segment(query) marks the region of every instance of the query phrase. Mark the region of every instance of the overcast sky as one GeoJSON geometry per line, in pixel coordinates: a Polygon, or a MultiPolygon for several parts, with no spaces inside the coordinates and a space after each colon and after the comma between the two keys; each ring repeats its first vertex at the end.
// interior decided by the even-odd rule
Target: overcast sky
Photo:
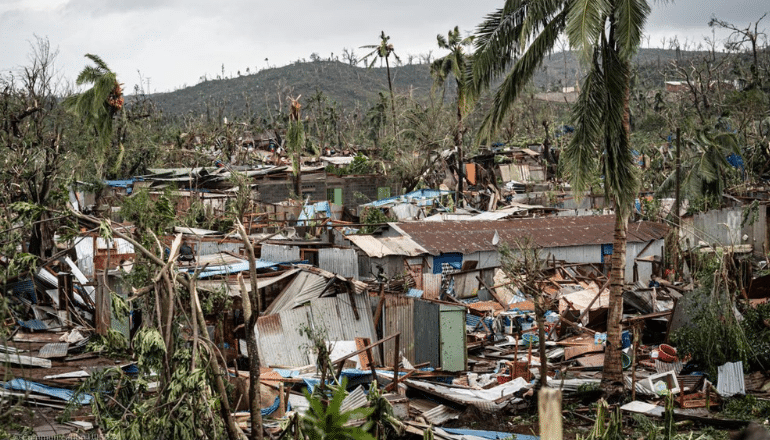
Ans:
{"type": "MultiPolygon", "coordinates": [[[[148,80],[152,92],[168,91],[196,84],[204,74],[211,78],[221,74],[223,64],[226,77],[272,66],[281,66],[316,53],[322,57],[341,56],[344,48],[353,49],[359,57],[367,52],[359,46],[377,43],[381,29],[389,35],[397,53],[405,63],[409,54],[420,55],[432,50],[434,56],[443,54],[436,47],[436,35],[448,31],[456,25],[465,32],[473,31],[486,14],[503,4],[503,0],[446,0],[439,2],[412,0],[395,0],[388,2],[369,0],[346,1],[336,0],[211,1],[201,0],[0,0],[0,69],[6,72],[27,64],[35,36],[48,38],[52,47],[59,50],[56,66],[66,80],[72,81],[87,62],[83,55],[87,53],[97,54],[116,72],[125,89],[130,92],[141,76],[148,80]]],[[[682,41],[700,42],[712,33],[707,24],[712,15],[745,27],[770,9],[767,0],[697,1],[680,0],[674,3],[655,2],[646,29],[651,47],[661,47],[661,39],[676,36],[682,41]]],[[[770,15],[759,26],[770,30],[770,15]]]]}

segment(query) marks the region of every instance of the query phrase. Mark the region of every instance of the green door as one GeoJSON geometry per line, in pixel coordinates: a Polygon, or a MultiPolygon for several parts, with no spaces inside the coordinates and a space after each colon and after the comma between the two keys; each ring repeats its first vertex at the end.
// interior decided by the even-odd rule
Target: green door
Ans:
{"type": "Polygon", "coordinates": [[[465,316],[466,310],[462,307],[441,304],[440,309],[440,318],[441,366],[444,371],[462,371],[466,370],[466,362],[467,356],[465,326],[465,316]]]}

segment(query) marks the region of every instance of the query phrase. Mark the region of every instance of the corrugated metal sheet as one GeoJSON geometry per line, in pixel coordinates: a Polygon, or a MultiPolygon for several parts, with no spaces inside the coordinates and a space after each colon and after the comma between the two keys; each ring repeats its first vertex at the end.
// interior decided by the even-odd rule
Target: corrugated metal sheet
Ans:
{"type": "Polygon", "coordinates": [[[407,236],[393,237],[376,237],[369,235],[349,235],[345,237],[359,248],[371,258],[380,258],[392,255],[407,256],[412,257],[427,254],[427,251],[407,236]]]}
{"type": "Polygon", "coordinates": [[[325,332],[327,341],[353,341],[357,336],[377,340],[370,310],[368,295],[353,295],[360,319],[356,320],[349,295],[340,295],[336,297],[314,299],[309,305],[291,310],[284,310],[279,313],[260,317],[257,323],[256,332],[260,348],[260,359],[263,365],[297,367],[314,363],[313,353],[308,349],[310,341],[306,337],[299,334],[299,329],[303,326],[311,326],[315,330],[325,332]]]}
{"type": "Polygon", "coordinates": [[[304,270],[296,274],[296,276],[284,289],[268,307],[265,311],[265,315],[269,315],[297,307],[319,296],[325,287],[328,281],[326,277],[304,270]]]}
{"type": "MultiPolygon", "coordinates": [[[[241,297],[241,292],[239,283],[237,280],[227,279],[218,279],[214,280],[199,280],[196,284],[199,289],[203,289],[211,291],[215,291],[220,289],[224,289],[228,295],[232,296],[241,297]]],[[[276,276],[261,278],[258,279],[258,289],[261,289],[292,276],[297,273],[300,269],[295,269],[284,272],[280,275],[276,276]]],[[[247,293],[251,291],[251,285],[250,281],[247,277],[244,281],[247,293]]]]}
{"type": "Polygon", "coordinates": [[[368,398],[365,391],[363,387],[359,385],[355,390],[351,392],[345,397],[341,403],[340,408],[340,412],[343,413],[366,406],[368,403],[368,398]]]}
{"type": "Polygon", "coordinates": [[[355,249],[329,248],[319,249],[319,268],[342,276],[348,278],[358,279],[358,257],[355,249]]]}
{"type": "MultiPolygon", "coordinates": [[[[220,242],[216,241],[202,240],[197,244],[199,253],[201,256],[226,252],[231,252],[237,254],[243,246],[243,242],[220,242]]],[[[269,260],[272,261],[279,261],[277,260],[269,260]]]]}
{"type": "Polygon", "coordinates": [[[94,258],[93,239],[92,237],[79,237],[75,239],[75,246],[77,258],[77,266],[84,275],[89,276],[93,276],[94,270],[93,262],[94,258]]]}
{"type": "Polygon", "coordinates": [[[259,346],[259,354],[261,365],[266,366],[274,366],[295,367],[308,365],[314,363],[310,352],[307,348],[311,342],[304,336],[298,333],[302,325],[309,325],[309,308],[300,308],[292,310],[286,310],[278,314],[263,316],[258,319],[255,331],[259,346]]]}
{"type": "Polygon", "coordinates": [[[442,278],[442,274],[423,273],[422,278],[422,289],[424,292],[424,299],[438,299],[441,291],[442,278]]]}
{"type": "Polygon", "coordinates": [[[717,391],[721,396],[728,397],[738,394],[745,395],[745,381],[742,361],[738,362],[728,363],[718,367],[717,391]]]}
{"type": "Polygon", "coordinates": [[[414,328],[415,350],[414,359],[408,359],[414,364],[429,362],[431,367],[435,368],[440,367],[440,354],[439,321],[440,317],[439,312],[439,304],[428,301],[414,300],[414,328]]]}
{"type": "Polygon", "coordinates": [[[263,244],[262,246],[260,258],[271,261],[282,262],[292,262],[300,260],[300,248],[297,246],[293,246],[270,244],[263,244]]]}
{"type": "MultiPolygon", "coordinates": [[[[394,334],[400,332],[399,341],[399,349],[402,355],[408,359],[411,363],[419,363],[415,361],[415,349],[414,326],[415,319],[414,305],[415,299],[408,297],[390,296],[385,298],[383,313],[383,338],[394,334]]],[[[391,340],[384,343],[384,364],[387,366],[393,366],[393,361],[395,353],[395,341],[391,340]]]]}
{"type": "MultiPolygon", "coordinates": [[[[535,244],[543,248],[587,245],[594,244],[599,245],[613,242],[614,224],[614,216],[585,216],[581,217],[551,217],[543,218],[469,222],[459,221],[446,221],[441,224],[441,228],[436,228],[434,224],[423,222],[408,222],[398,223],[397,227],[433,255],[451,252],[468,253],[496,249],[492,242],[496,231],[502,243],[513,243],[524,237],[531,237],[535,244]]],[[[666,225],[652,222],[636,222],[628,224],[628,242],[646,242],[652,239],[663,239],[668,229],[666,225]]]]}
{"type": "Polygon", "coordinates": [[[320,325],[327,330],[327,340],[336,341],[352,341],[358,337],[376,340],[376,334],[373,323],[372,315],[369,311],[369,300],[368,295],[354,294],[352,297],[360,319],[356,319],[350,295],[338,295],[334,297],[316,299],[310,303],[314,325],[320,325]]]}
{"type": "Polygon", "coordinates": [[[410,203],[402,203],[390,207],[390,214],[399,220],[407,220],[418,219],[422,211],[419,207],[410,203]]]}
{"type": "Polygon", "coordinates": [[[423,418],[429,423],[435,426],[442,424],[447,421],[458,418],[461,413],[458,411],[446,406],[442,405],[438,405],[438,406],[426,412],[422,413],[423,418]]]}

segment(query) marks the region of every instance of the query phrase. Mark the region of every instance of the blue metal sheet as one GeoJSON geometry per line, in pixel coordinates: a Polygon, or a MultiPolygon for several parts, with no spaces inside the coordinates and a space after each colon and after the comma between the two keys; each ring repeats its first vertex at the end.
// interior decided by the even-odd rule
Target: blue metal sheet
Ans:
{"type": "Polygon", "coordinates": [[[26,321],[18,320],[18,324],[23,327],[34,330],[47,330],[48,328],[47,324],[42,321],[34,319],[26,321]]]}
{"type": "Polygon", "coordinates": [[[464,435],[484,438],[491,440],[503,439],[526,440],[540,440],[539,436],[528,435],[511,433],[490,431],[477,430],[467,429],[445,428],[442,427],[441,429],[451,434],[458,435],[464,435]]]}
{"type": "Polygon", "coordinates": [[[65,389],[49,387],[38,383],[17,378],[3,384],[4,388],[20,391],[33,392],[50,396],[61,399],[68,402],[73,400],[82,405],[90,404],[92,400],[92,396],[84,393],[78,394],[74,391],[65,389]]]}
{"type": "MultiPolygon", "coordinates": [[[[210,266],[199,274],[199,278],[204,278],[219,275],[224,275],[233,274],[250,270],[249,269],[249,262],[242,262],[226,265],[210,266]]],[[[288,264],[285,262],[275,262],[258,259],[255,264],[257,270],[261,269],[274,267],[280,264],[288,264]]],[[[181,272],[185,272],[193,274],[196,268],[186,268],[179,271],[181,272]]]]}
{"type": "Polygon", "coordinates": [[[420,298],[423,296],[423,290],[421,290],[414,288],[410,288],[406,295],[407,296],[411,297],[420,298]]]}
{"type": "Polygon", "coordinates": [[[20,281],[6,286],[6,292],[13,291],[14,295],[20,298],[24,298],[30,300],[33,304],[37,303],[36,293],[33,281],[30,279],[20,281]]]}
{"type": "Polygon", "coordinates": [[[440,197],[444,195],[449,195],[453,192],[446,190],[420,189],[403,195],[390,197],[379,200],[364,205],[362,206],[380,207],[394,203],[406,203],[417,202],[418,205],[425,205],[432,204],[432,200],[440,197]]]}

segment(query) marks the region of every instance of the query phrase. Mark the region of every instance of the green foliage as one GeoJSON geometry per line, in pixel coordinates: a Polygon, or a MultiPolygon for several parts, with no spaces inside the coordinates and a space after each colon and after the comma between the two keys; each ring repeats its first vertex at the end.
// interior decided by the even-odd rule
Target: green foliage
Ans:
{"type": "Polygon", "coordinates": [[[369,421],[360,427],[354,426],[345,426],[349,421],[368,418],[374,412],[374,408],[360,408],[342,413],[340,407],[342,402],[346,395],[345,386],[347,381],[343,380],[341,385],[334,388],[332,396],[328,404],[324,404],[320,395],[311,395],[306,390],[305,395],[311,405],[302,421],[302,431],[306,439],[313,440],[377,440],[368,432],[374,423],[369,421]]]}
{"type": "Polygon", "coordinates": [[[575,437],[579,440],[622,440],[626,438],[622,432],[623,422],[619,405],[612,411],[605,400],[601,398],[597,405],[597,410],[596,421],[589,435],[585,437],[578,435],[575,437]]]}
{"type": "Polygon", "coordinates": [[[224,431],[221,419],[214,415],[219,404],[218,399],[213,397],[209,384],[212,379],[203,360],[198,360],[201,367],[190,371],[191,353],[189,349],[179,350],[172,359],[173,372],[169,381],[161,392],[147,394],[148,388],[147,361],[144,357],[158,356],[159,344],[157,332],[152,330],[143,335],[144,342],[138,342],[145,348],[140,348],[140,365],[144,366],[137,377],[129,376],[118,368],[110,368],[95,372],[84,382],[79,391],[93,394],[92,410],[106,437],[122,440],[159,439],[217,439],[223,437],[224,431]]]}
{"type": "Polygon", "coordinates": [[[731,419],[750,420],[764,421],[770,418],[770,401],[757,399],[754,395],[748,395],[728,399],[723,406],[723,414],[731,419]]]}
{"type": "Polygon", "coordinates": [[[86,124],[95,130],[101,144],[106,147],[112,138],[113,118],[123,105],[123,98],[121,88],[116,76],[99,56],[91,54],[85,54],[86,58],[93,62],[96,66],[87,66],[81,71],[76,80],[77,85],[91,84],[93,86],[80,94],[73,95],[63,101],[63,105],[82,118],[86,124]]]}
{"type": "Polygon", "coordinates": [[[763,323],[770,318],[770,305],[762,304],[756,307],[747,307],[742,310],[742,320],[737,320],[733,306],[735,299],[735,293],[730,294],[725,287],[722,274],[725,269],[720,265],[721,255],[706,260],[698,273],[699,286],[692,294],[693,309],[688,311],[692,318],[690,324],[674,332],[672,340],[682,354],[692,356],[692,361],[700,365],[712,378],[716,378],[717,367],[727,362],[742,361],[746,370],[765,369],[770,363],[770,330],[763,323]]]}
{"type": "Polygon", "coordinates": [[[225,288],[223,287],[215,290],[199,290],[201,308],[205,316],[216,314],[220,311],[230,309],[232,305],[232,299],[228,294],[225,288]]]}
{"type": "Polygon", "coordinates": [[[123,218],[133,223],[141,230],[149,230],[159,235],[162,234],[175,224],[175,209],[173,199],[173,190],[166,188],[163,193],[154,200],[147,189],[142,189],[135,192],[129,197],[125,198],[121,206],[121,214],[123,218]]]}
{"type": "Polygon", "coordinates": [[[163,361],[166,351],[165,343],[160,333],[156,328],[147,327],[143,327],[134,335],[133,342],[133,347],[137,360],[137,366],[144,374],[150,374],[161,370],[163,361]]]}
{"type": "Polygon", "coordinates": [[[354,175],[376,174],[378,171],[378,164],[364,155],[360,153],[356,155],[351,163],[344,167],[338,167],[331,165],[326,167],[326,172],[332,174],[339,176],[354,175]]]}
{"type": "Polygon", "coordinates": [[[86,351],[99,352],[102,356],[111,357],[121,357],[127,355],[128,346],[128,342],[123,334],[111,328],[108,330],[106,335],[93,335],[86,346],[86,351]]]}
{"type": "Polygon", "coordinates": [[[375,437],[383,440],[402,435],[405,428],[404,424],[395,417],[392,406],[388,400],[381,393],[377,386],[377,381],[375,380],[370,387],[368,396],[369,406],[372,411],[368,416],[368,421],[372,423],[371,427],[374,431],[375,437]]]}
{"type": "Polygon", "coordinates": [[[370,234],[376,231],[381,224],[395,221],[395,219],[387,215],[381,210],[375,207],[366,207],[363,212],[361,218],[361,224],[367,225],[359,229],[358,234],[370,234]]]}

